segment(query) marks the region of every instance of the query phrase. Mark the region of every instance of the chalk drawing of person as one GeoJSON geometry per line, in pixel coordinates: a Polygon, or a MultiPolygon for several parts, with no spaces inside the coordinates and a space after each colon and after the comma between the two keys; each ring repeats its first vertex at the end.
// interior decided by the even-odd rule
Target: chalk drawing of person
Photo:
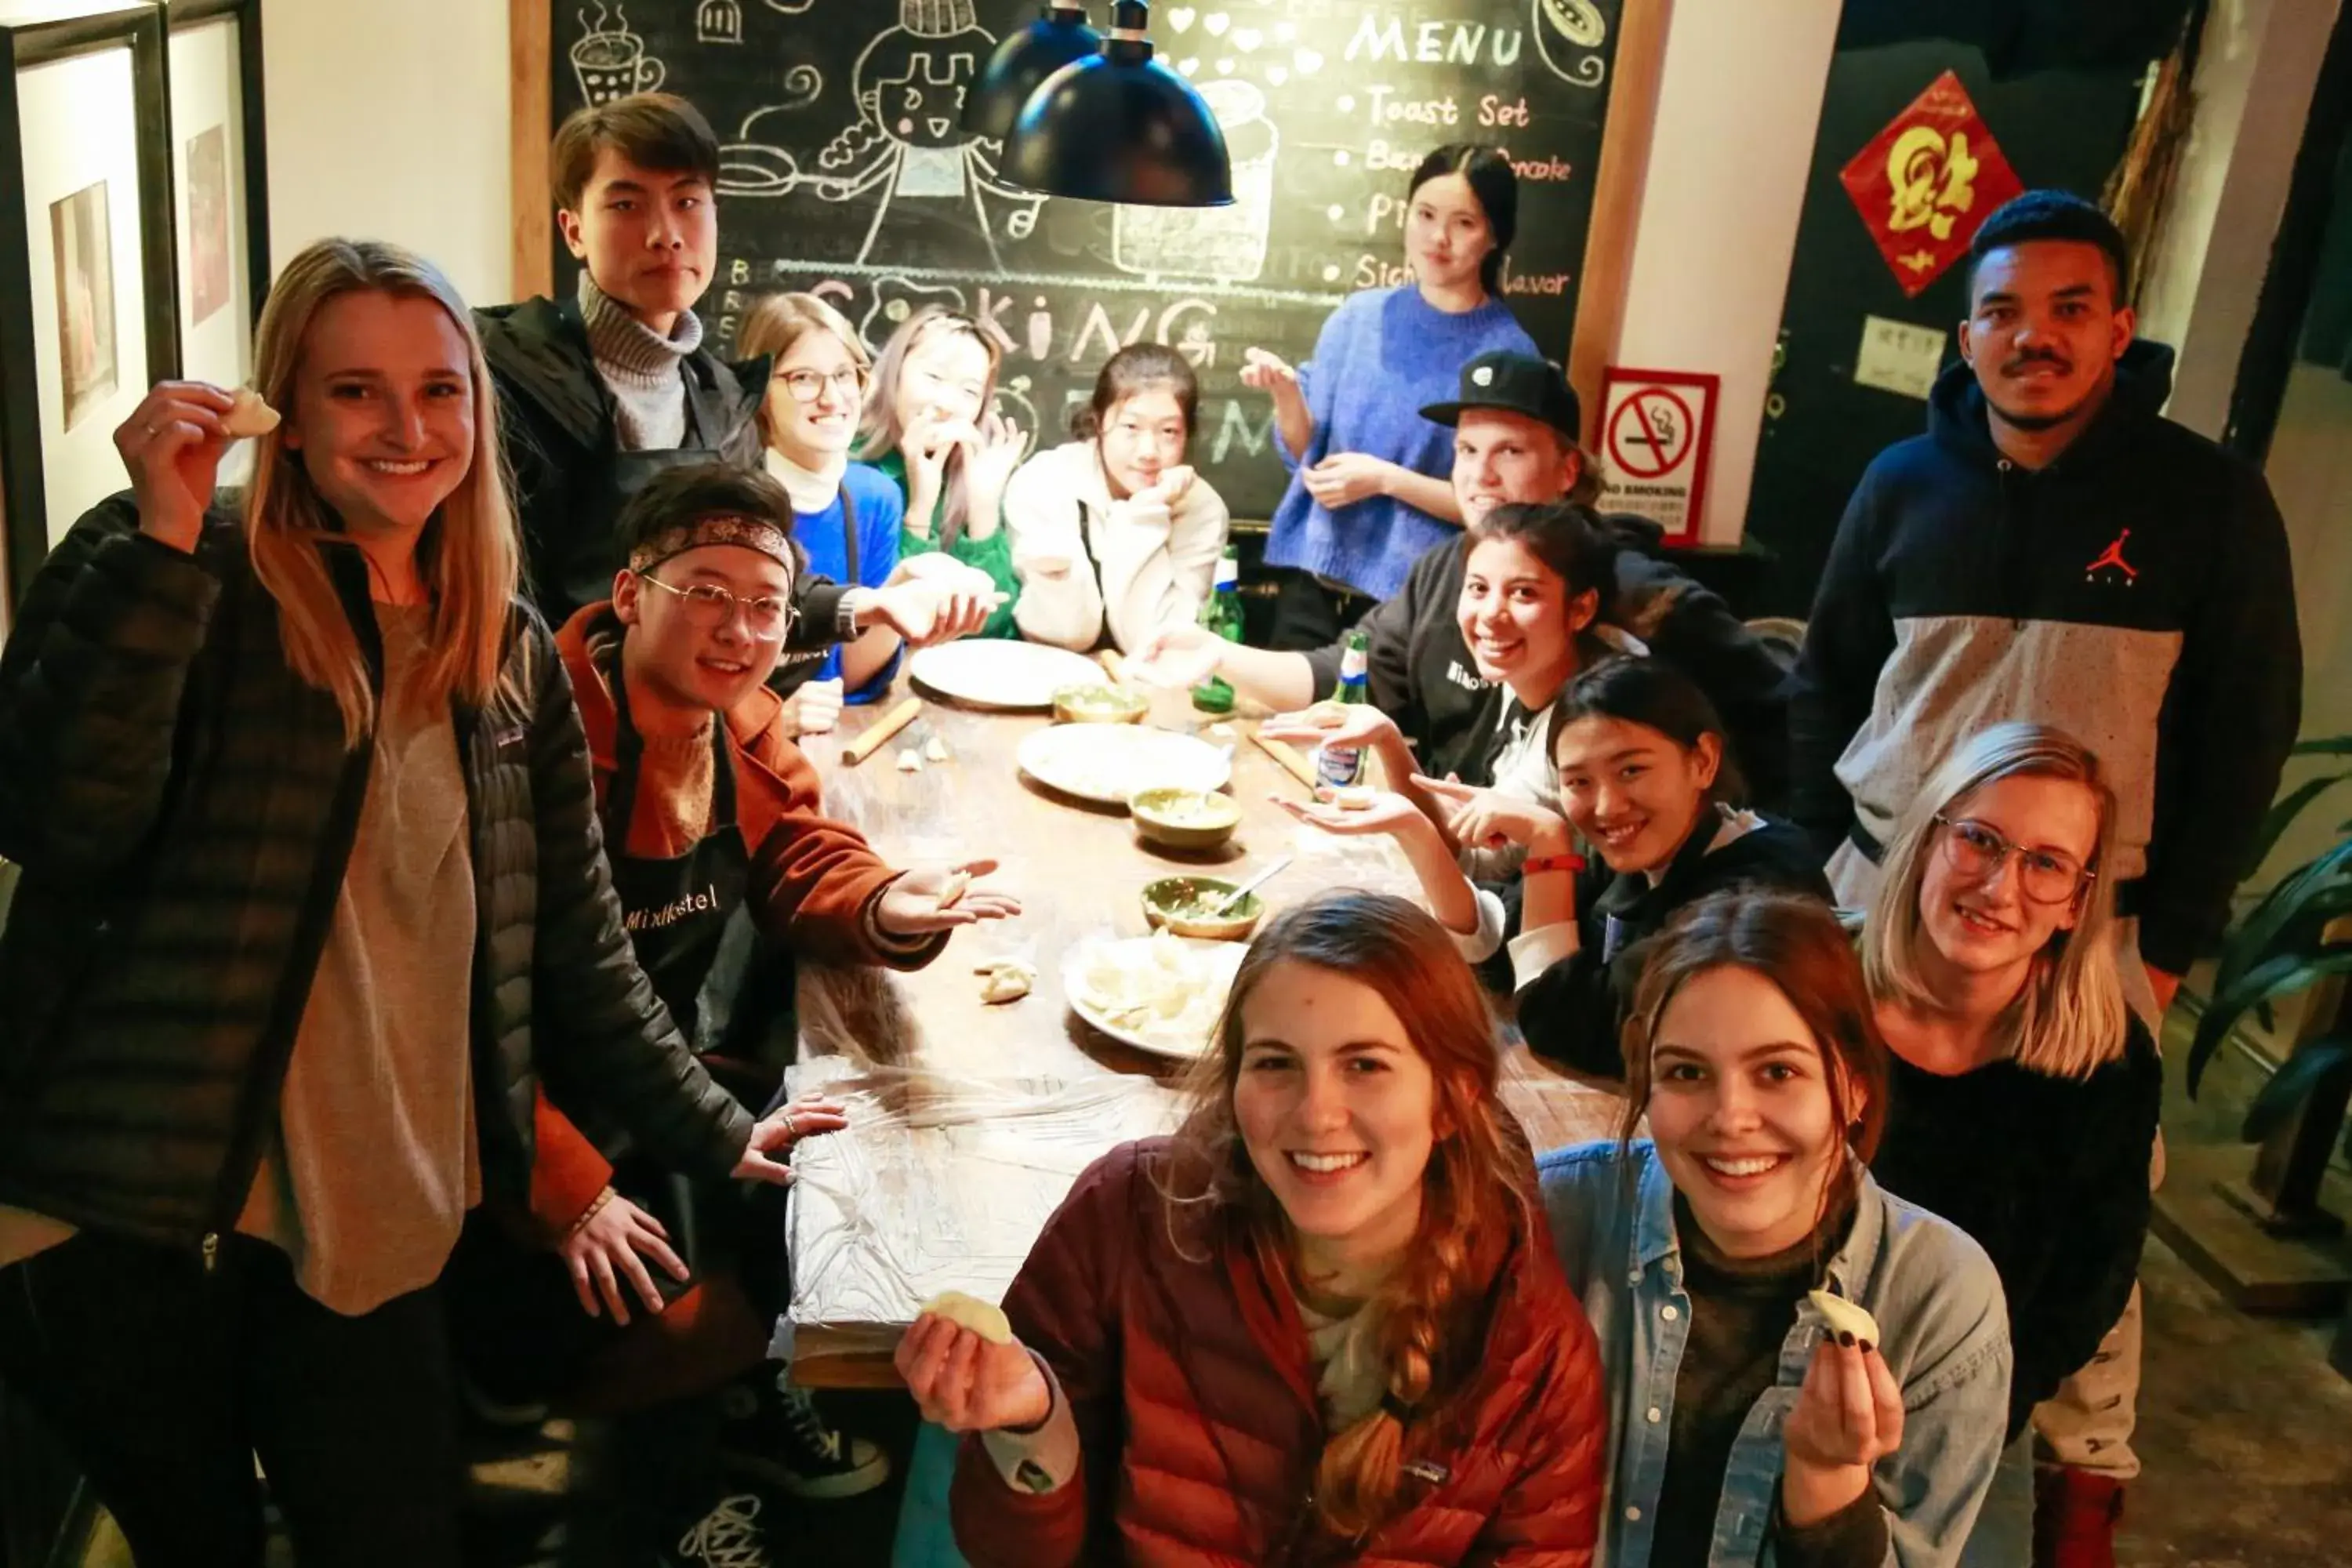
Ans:
{"type": "Polygon", "coordinates": [[[789,151],[760,140],[757,121],[803,103],[765,108],[747,119],[736,142],[722,151],[721,193],[774,197],[810,188],[824,200],[839,203],[876,195],[873,216],[855,260],[866,263],[896,200],[965,205],[994,265],[1000,266],[996,229],[983,194],[1011,204],[1003,232],[1018,240],[1031,234],[1043,197],[997,179],[998,142],[973,137],[961,127],[964,99],[997,39],[978,23],[971,0],[899,0],[899,23],[877,35],[860,54],[853,69],[852,93],[858,117],[818,153],[814,170],[803,168],[789,151]]]}

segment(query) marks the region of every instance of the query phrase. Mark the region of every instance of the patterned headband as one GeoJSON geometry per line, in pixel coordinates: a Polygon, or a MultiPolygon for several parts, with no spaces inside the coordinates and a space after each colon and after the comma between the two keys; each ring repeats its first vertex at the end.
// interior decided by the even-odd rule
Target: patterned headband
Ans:
{"type": "Polygon", "coordinates": [[[715,545],[732,545],[751,549],[773,558],[792,570],[795,565],[792,544],[786,532],[771,521],[739,514],[707,515],[666,531],[639,544],[629,556],[629,570],[641,574],[664,562],[690,550],[715,545]]]}

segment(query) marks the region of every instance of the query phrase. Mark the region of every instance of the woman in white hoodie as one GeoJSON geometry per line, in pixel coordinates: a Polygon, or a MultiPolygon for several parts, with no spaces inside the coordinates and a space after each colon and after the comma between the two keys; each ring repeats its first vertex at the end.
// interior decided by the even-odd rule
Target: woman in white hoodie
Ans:
{"type": "Polygon", "coordinates": [[[1162,345],[1139,342],[1117,353],[1099,372],[1090,405],[1073,422],[1077,439],[1034,457],[1016,472],[1004,493],[1003,513],[1022,587],[1014,610],[1019,629],[1027,639],[1082,651],[1139,648],[1167,625],[1193,623],[1211,592],[1227,536],[1229,512],[1216,491],[1183,461],[1196,416],[1199,390],[1192,367],[1178,353],[1162,345]]]}

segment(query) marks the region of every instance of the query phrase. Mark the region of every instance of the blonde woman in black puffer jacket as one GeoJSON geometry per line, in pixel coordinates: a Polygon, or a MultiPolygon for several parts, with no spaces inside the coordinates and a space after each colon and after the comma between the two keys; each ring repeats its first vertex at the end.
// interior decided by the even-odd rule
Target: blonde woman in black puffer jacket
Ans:
{"type": "Polygon", "coordinates": [[[256,340],[257,387],[286,420],[261,439],[241,509],[215,502],[215,472],[233,437],[231,395],[198,383],[157,385],[115,435],[133,487],[85,516],[29,582],[0,664],[0,853],[23,867],[0,956],[0,1378],[37,1410],[86,1470],[144,1566],[259,1563],[258,1453],[301,1561],[404,1568],[457,1563],[457,1468],[437,1282],[466,1214],[486,1189],[523,1192],[535,1091],[620,1123],[654,1156],[692,1172],[782,1180],[784,1146],[833,1118],[755,1121],[693,1061],[633,959],[604,865],[578,715],[547,631],[515,597],[518,545],[497,463],[495,402],[465,307],[431,265],[386,245],[327,240],[294,258],[272,294],[256,340]]]}

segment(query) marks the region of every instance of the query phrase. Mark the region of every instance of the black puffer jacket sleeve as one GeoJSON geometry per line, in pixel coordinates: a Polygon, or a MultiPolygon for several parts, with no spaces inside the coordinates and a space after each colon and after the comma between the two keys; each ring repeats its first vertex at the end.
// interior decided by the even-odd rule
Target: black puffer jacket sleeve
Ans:
{"type": "Polygon", "coordinates": [[[648,1154],[673,1169],[723,1177],[731,1172],[749,1141],[751,1118],[728,1091],[714,1082],[686,1046],[635,957],[606,861],[583,727],[565,670],[544,627],[534,619],[526,633],[534,642],[530,666],[536,683],[529,739],[538,893],[532,987],[537,1014],[533,1032],[536,1065],[558,1107],[589,1110],[624,1127],[648,1154]]]}
{"type": "Polygon", "coordinates": [[[201,558],[142,535],[128,495],[104,501],[76,524],[31,582],[0,658],[0,855],[58,878],[102,873],[135,857],[161,814],[173,772],[182,700],[221,592],[220,578],[201,558]]]}

